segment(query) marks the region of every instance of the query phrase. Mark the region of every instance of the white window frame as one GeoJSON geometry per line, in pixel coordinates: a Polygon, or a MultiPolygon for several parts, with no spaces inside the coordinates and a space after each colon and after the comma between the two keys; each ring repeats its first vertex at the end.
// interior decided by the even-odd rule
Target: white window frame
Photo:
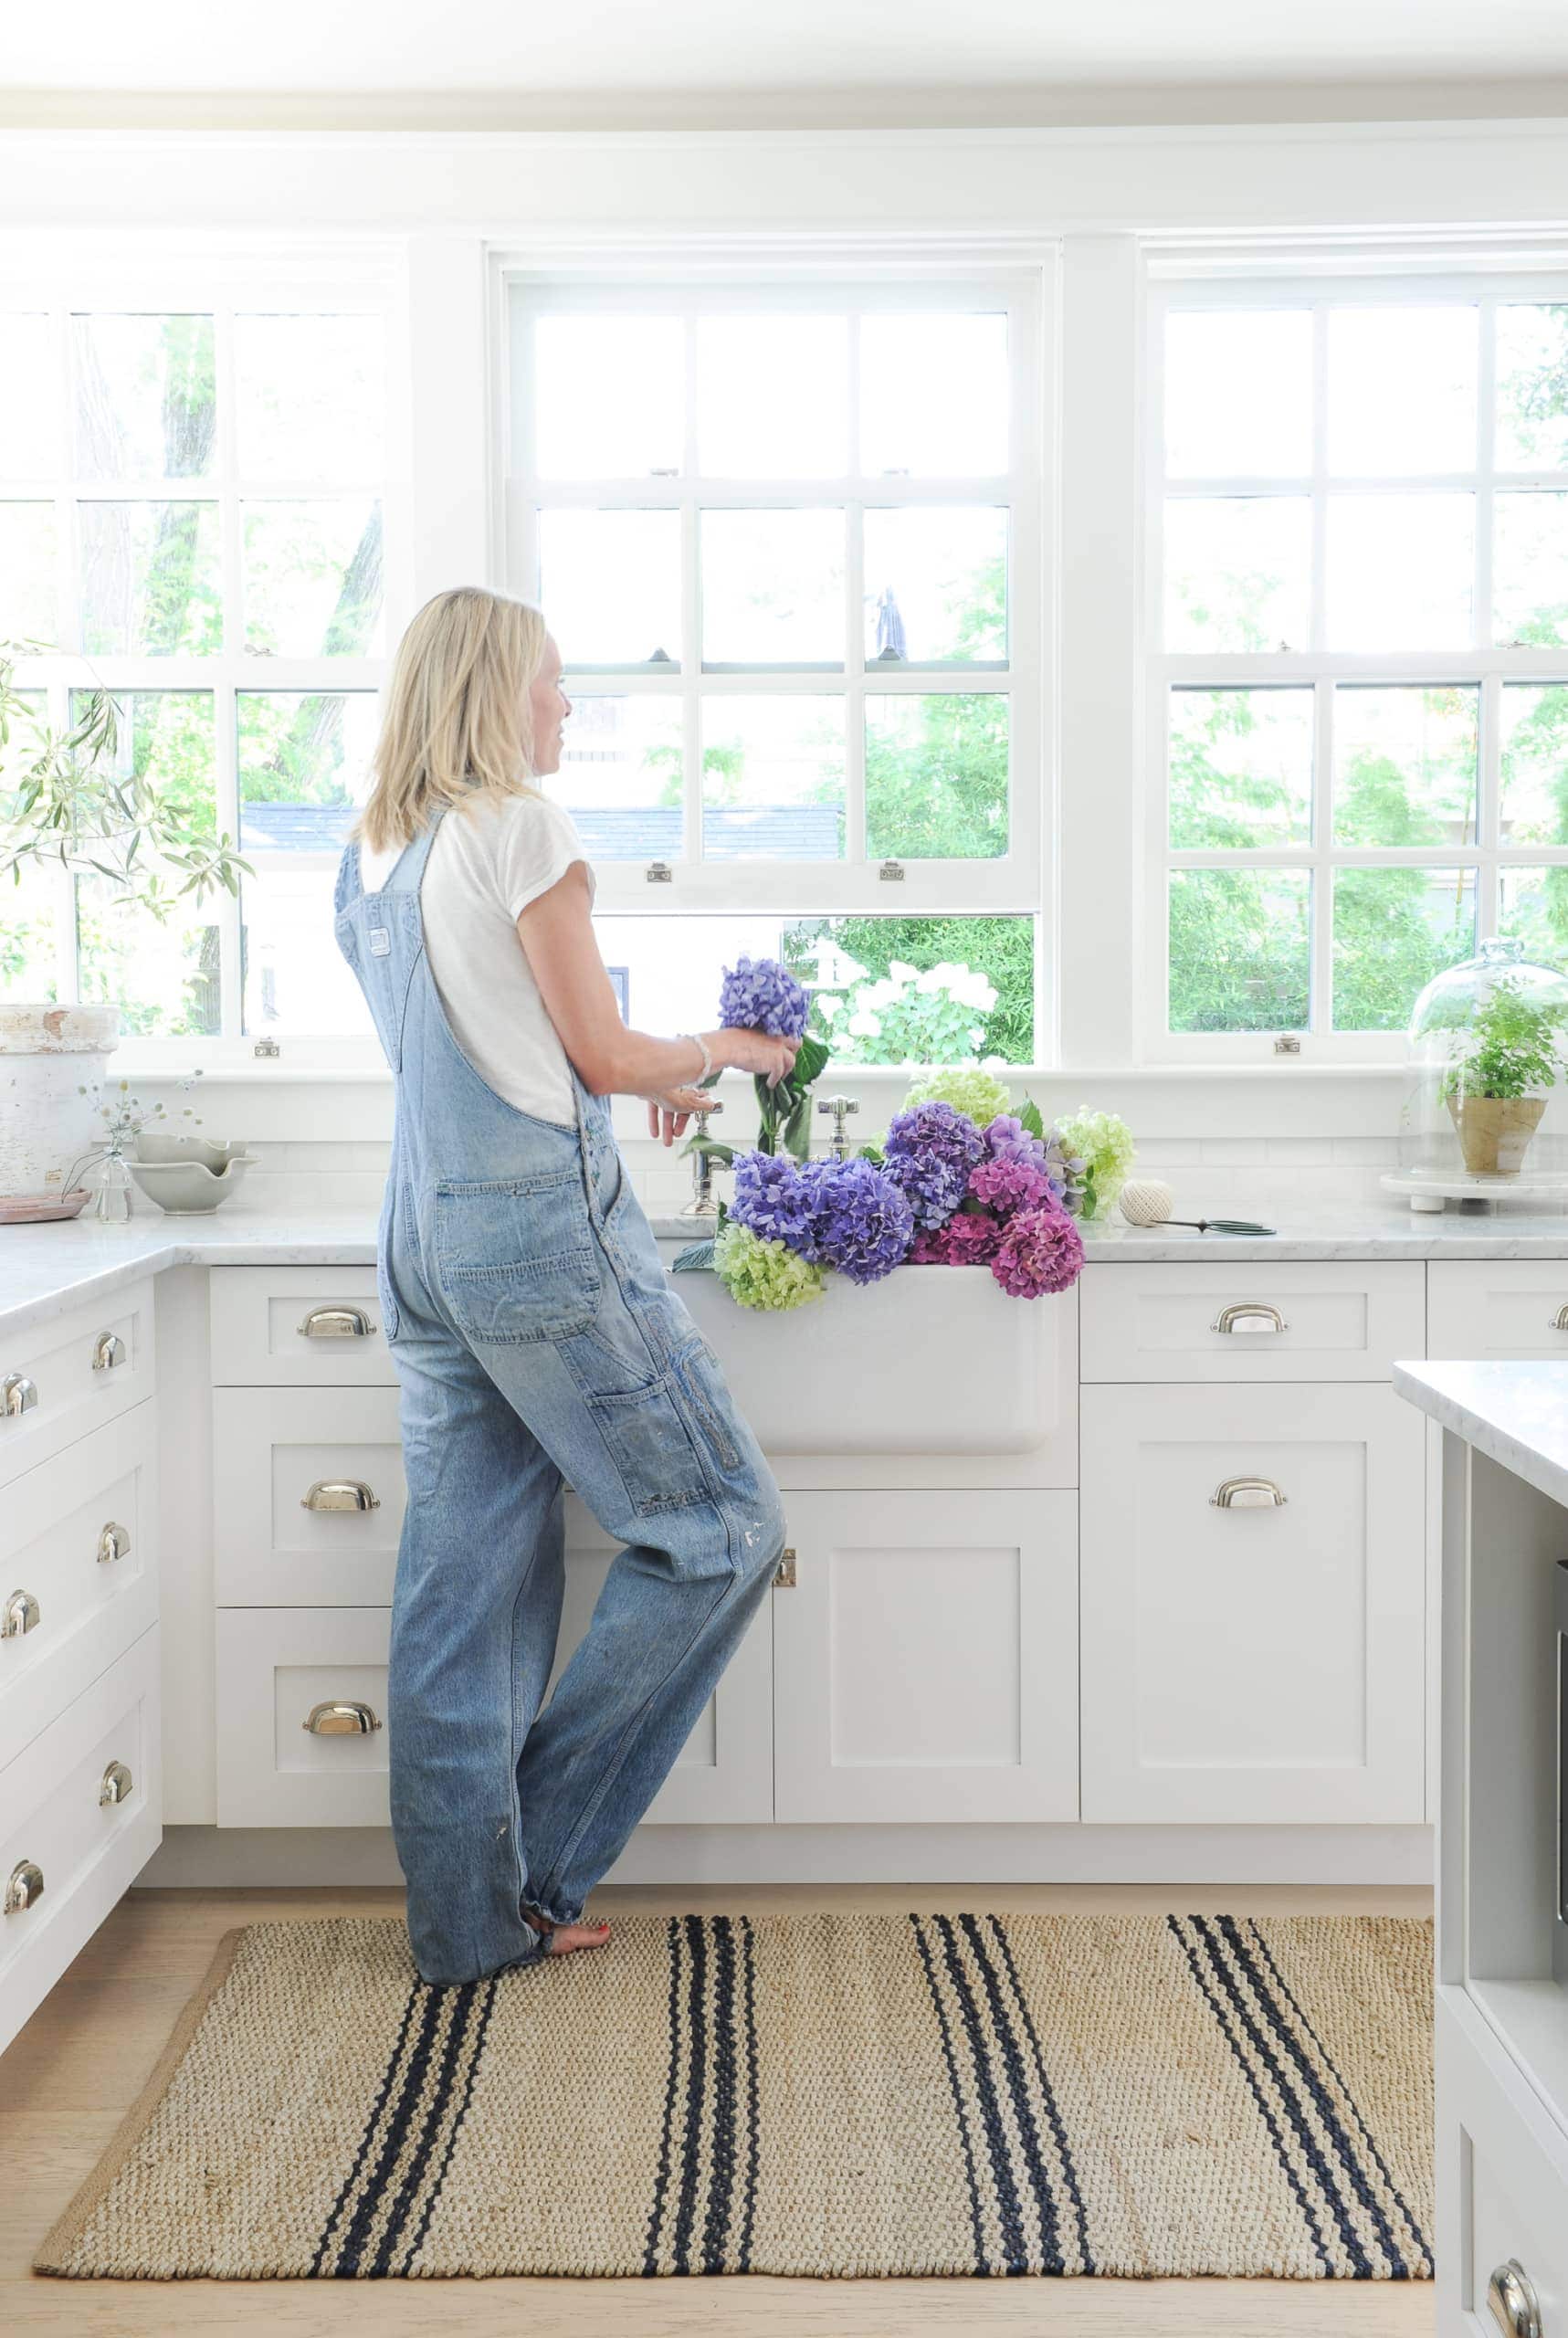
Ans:
{"type": "Polygon", "coordinates": [[[1540,271],[1478,262],[1475,253],[1429,253],[1352,268],[1342,254],[1306,272],[1276,258],[1168,265],[1148,289],[1144,565],[1146,753],[1144,852],[1145,1057],[1152,1061],[1214,1065],[1272,1060],[1277,1055],[1274,1032],[1177,1034],[1168,1030],[1168,873],[1189,867],[1304,868],[1311,872],[1310,1028],[1300,1034],[1300,1059],[1331,1065],[1384,1065],[1404,1059],[1403,1032],[1336,1032],[1330,1028],[1332,871],[1355,867],[1426,867],[1476,870],[1477,943],[1496,931],[1499,869],[1568,864],[1568,847],[1499,845],[1501,689],[1506,682],[1568,682],[1568,649],[1500,648],[1489,643],[1493,498],[1498,487],[1568,489],[1568,471],[1500,472],[1495,469],[1495,309],[1507,301],[1568,301],[1568,254],[1542,254],[1540,271]],[[1330,476],[1326,469],[1326,315],[1327,307],[1475,304],[1481,312],[1476,466],[1461,474],[1333,479],[1334,493],[1475,492],[1476,588],[1471,646],[1454,651],[1383,655],[1331,653],[1324,645],[1324,542],[1330,476]],[[1303,307],[1313,311],[1313,469],[1298,479],[1165,481],[1163,460],[1164,321],[1174,309],[1303,307]],[[1331,843],[1330,705],[1335,682],[1465,683],[1479,687],[1477,843],[1461,848],[1352,848],[1331,843]],[[1169,848],[1167,694],[1173,685],[1270,684],[1309,685],[1315,690],[1313,842],[1306,847],[1235,850],[1169,848]],[[1313,576],[1310,646],[1300,653],[1254,656],[1167,652],[1163,647],[1163,518],[1166,497],[1260,492],[1311,497],[1313,576]]]}
{"type": "MultiPolygon", "coordinates": [[[[771,241],[754,260],[733,253],[720,262],[678,247],[642,256],[497,254],[492,324],[498,361],[494,405],[500,457],[496,523],[508,587],[533,599],[539,591],[536,512],[541,507],[669,508],[682,513],[681,663],[668,675],[644,667],[583,669],[583,689],[677,700],[685,710],[685,850],[668,880],[650,884],[647,863],[606,861],[596,866],[597,905],[602,914],[1025,914],[1036,921],[1036,1057],[1048,1060],[1054,981],[1045,934],[1054,880],[1049,702],[1053,641],[1047,455],[1056,438],[1052,329],[1056,249],[860,253],[816,247],[782,253],[771,241]],[[698,311],[901,310],[973,302],[977,292],[1007,311],[1011,384],[1009,471],[996,478],[886,479],[852,469],[840,479],[788,480],[704,479],[695,465],[695,369],[689,355],[698,311]],[[557,482],[534,476],[530,441],[529,323],[539,313],[611,307],[683,314],[688,332],[686,456],[680,478],[557,482]],[[997,859],[902,860],[902,879],[884,881],[878,862],[855,856],[864,802],[864,696],[923,694],[944,690],[1009,695],[1009,845],[997,859]],[[701,700],[759,694],[844,696],[846,710],[846,858],[828,861],[700,858],[701,700]],[[858,516],[865,507],[946,502],[1009,505],[1008,665],[866,666],[858,516]],[[848,512],[845,651],[842,668],[702,668],[700,663],[698,509],[826,506],[848,512]]],[[[852,329],[849,392],[852,428],[858,427],[857,335],[852,329]]]]}
{"type": "MultiPolygon", "coordinates": [[[[409,448],[406,293],[397,245],[374,241],[349,250],[310,245],[224,251],[174,245],[135,258],[84,248],[0,269],[0,311],[48,312],[62,413],[63,473],[35,480],[0,479],[6,499],[55,503],[57,519],[57,606],[61,655],[18,663],[16,687],[46,691],[50,726],[67,723],[71,693],[100,681],[109,690],[209,693],[213,700],[216,828],[239,841],[237,699],[252,691],[380,694],[390,656],[290,658],[247,653],[232,625],[219,651],[205,656],[139,657],[80,652],[75,509],[89,500],[217,502],[226,612],[240,612],[239,509],[242,500],[354,500],[374,491],[383,504],[384,638],[391,651],[410,601],[409,448]],[[233,317],[258,311],[379,314],[384,321],[386,444],[383,478],[342,487],[320,481],[243,481],[237,469],[233,392],[233,317]],[[123,482],[79,479],[71,469],[69,332],[75,312],[212,314],[218,396],[215,470],[203,480],[123,482]]],[[[208,894],[198,913],[218,927],[221,1033],[176,1037],[129,1035],[121,1044],[140,1069],[255,1068],[258,1033],[244,1031],[240,900],[220,889],[208,894]]],[[[374,1069],[383,1061],[374,1033],[360,1035],[278,1035],[285,1058],[293,1068],[374,1069]]],[[[62,1004],[77,999],[76,924],[70,872],[51,869],[59,938],[55,974],[62,1004]]],[[[336,852],[289,855],[290,867],[303,873],[336,869],[336,852]]]]}

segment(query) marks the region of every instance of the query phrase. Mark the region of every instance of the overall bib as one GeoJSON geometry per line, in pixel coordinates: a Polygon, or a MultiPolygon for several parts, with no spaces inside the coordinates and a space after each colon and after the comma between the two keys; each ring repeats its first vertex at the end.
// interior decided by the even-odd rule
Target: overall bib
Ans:
{"type": "Polygon", "coordinates": [[[395,1080],[395,1130],[378,1239],[378,1300],[398,1378],[407,1498],[392,1607],[388,1714],[392,1817],[415,1963],[426,1982],[460,1983],[548,1953],[520,1906],[571,1924],[657,1793],[764,1596],[786,1535],[776,1484],[711,1353],[671,1285],[619,1159],[608,1108],[573,1074],[575,1123],[549,1122],[507,1104],[471,1067],[450,1029],[425,952],[420,889],[439,814],[373,894],[362,890],[358,845],[345,848],[335,895],[337,941],[364,991],[395,1080]],[[563,1483],[621,1544],[585,1634],[544,1706],[563,1597],[563,1483]]]}

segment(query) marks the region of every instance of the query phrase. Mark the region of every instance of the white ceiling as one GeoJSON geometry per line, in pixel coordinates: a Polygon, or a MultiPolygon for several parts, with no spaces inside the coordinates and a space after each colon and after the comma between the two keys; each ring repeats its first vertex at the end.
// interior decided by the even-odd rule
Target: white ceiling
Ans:
{"type": "Polygon", "coordinates": [[[940,99],[984,90],[1002,100],[1025,92],[1268,84],[1386,85],[1392,99],[1413,85],[1497,83],[1568,75],[1568,8],[1563,0],[269,0],[259,9],[200,0],[64,0],[52,7],[12,0],[0,52],[0,88],[97,96],[112,92],[343,93],[352,110],[369,94],[535,98],[552,111],[570,95],[586,115],[634,95],[762,98],[817,91],[831,107],[851,95],[881,101],[899,92],[940,99]]]}

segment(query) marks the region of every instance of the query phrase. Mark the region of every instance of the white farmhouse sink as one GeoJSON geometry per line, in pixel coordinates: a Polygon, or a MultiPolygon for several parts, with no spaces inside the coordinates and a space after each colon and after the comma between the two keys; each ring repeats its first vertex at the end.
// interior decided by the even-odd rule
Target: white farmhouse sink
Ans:
{"type": "MultiPolygon", "coordinates": [[[[1011,1454],[1036,1448],[1058,1419],[1061,1403],[1060,1301],[1011,1299],[979,1268],[904,1267],[879,1283],[860,1288],[831,1276],[823,1298],[787,1313],[763,1313],[740,1308],[711,1273],[681,1273],[673,1285],[721,1360],[736,1401],[770,1455],[1011,1454]]],[[[667,1261],[682,1246],[661,1241],[667,1261]]]]}

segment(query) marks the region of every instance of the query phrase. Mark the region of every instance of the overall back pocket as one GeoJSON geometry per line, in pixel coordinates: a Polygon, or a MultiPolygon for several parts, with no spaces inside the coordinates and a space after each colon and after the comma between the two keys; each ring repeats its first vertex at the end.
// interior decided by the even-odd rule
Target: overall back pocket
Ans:
{"type": "Polygon", "coordinates": [[[560,1340],[584,1330],[596,1314],[601,1291],[599,1262],[579,1165],[503,1180],[438,1184],[435,1193],[435,1227],[437,1282],[454,1322],[467,1338],[490,1344],[560,1340]]]}

